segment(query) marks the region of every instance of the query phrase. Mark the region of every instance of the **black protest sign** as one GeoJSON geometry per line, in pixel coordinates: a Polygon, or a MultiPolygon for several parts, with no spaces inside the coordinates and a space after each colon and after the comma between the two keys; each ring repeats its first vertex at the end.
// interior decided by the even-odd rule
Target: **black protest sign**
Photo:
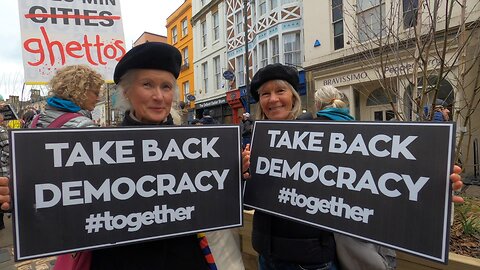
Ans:
{"type": "Polygon", "coordinates": [[[242,205],[241,198],[239,126],[187,127],[173,127],[73,129],[28,129],[11,131],[13,192],[16,260],[21,260],[89,249],[99,248],[238,226],[242,226],[242,205]]]}
{"type": "Polygon", "coordinates": [[[0,114],[3,115],[5,121],[13,120],[17,120],[18,118],[18,117],[15,111],[10,104],[5,104],[7,105],[0,106],[0,114]]]}
{"type": "Polygon", "coordinates": [[[455,132],[454,123],[358,122],[322,122],[256,121],[253,135],[250,171],[253,177],[247,182],[244,197],[244,204],[259,210],[336,232],[352,236],[444,263],[448,260],[448,240],[450,212],[451,187],[449,177],[452,167],[455,132]]]}

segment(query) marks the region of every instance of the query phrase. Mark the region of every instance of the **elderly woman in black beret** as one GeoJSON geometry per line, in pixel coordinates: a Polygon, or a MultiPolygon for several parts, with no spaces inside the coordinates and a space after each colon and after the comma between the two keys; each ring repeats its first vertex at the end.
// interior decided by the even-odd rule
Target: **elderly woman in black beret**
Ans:
{"type": "MultiPolygon", "coordinates": [[[[119,90],[119,106],[127,110],[121,126],[158,125],[172,125],[179,120],[179,115],[175,109],[178,96],[176,80],[179,75],[182,58],[180,52],[174,47],[164,43],[149,42],[132,48],[120,61],[117,65],[114,74],[114,80],[119,90]]],[[[208,269],[207,263],[203,255],[196,234],[172,238],[92,251],[91,269],[172,269],[208,269]]]]}
{"type": "MultiPolygon", "coordinates": [[[[280,269],[285,270],[316,269],[331,270],[338,269],[336,261],[336,247],[333,233],[300,223],[289,220],[260,211],[255,211],[254,215],[252,233],[252,243],[254,248],[259,254],[259,270],[271,270],[280,269]]],[[[257,102],[257,119],[272,120],[295,120],[302,114],[300,97],[297,92],[299,85],[299,77],[296,69],[282,64],[272,64],[260,69],[254,76],[251,83],[251,95],[257,102]]],[[[250,164],[250,145],[247,145],[242,154],[242,162],[243,176],[246,180],[251,177],[248,171],[250,164]]],[[[456,165],[451,177],[455,189],[461,188],[460,168],[456,165]]]]}

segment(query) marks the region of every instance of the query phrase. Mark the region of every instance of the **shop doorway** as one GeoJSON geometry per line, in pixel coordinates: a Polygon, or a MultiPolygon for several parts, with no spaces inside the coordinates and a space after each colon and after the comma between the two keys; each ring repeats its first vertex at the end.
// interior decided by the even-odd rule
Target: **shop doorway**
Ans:
{"type": "MultiPolygon", "coordinates": [[[[367,120],[372,121],[390,121],[395,118],[395,114],[390,103],[390,98],[386,94],[384,88],[378,88],[371,92],[368,96],[366,103],[367,120]]],[[[397,100],[396,95],[391,97],[393,103],[396,104],[397,100]]]]}

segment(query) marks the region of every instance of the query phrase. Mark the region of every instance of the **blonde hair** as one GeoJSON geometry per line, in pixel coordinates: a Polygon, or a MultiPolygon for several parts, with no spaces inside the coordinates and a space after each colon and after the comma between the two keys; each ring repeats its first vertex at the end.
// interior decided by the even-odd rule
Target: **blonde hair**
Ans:
{"type": "Polygon", "coordinates": [[[349,104],[347,96],[345,95],[332,85],[325,85],[316,90],[314,96],[315,104],[317,111],[319,111],[328,108],[348,108],[349,104]]]}
{"type": "MultiPolygon", "coordinates": [[[[119,110],[124,112],[132,110],[132,105],[128,99],[126,98],[126,94],[129,90],[134,81],[134,78],[139,70],[140,69],[133,69],[128,71],[121,77],[119,82],[117,86],[118,90],[116,94],[117,96],[117,101],[114,107],[119,110]]],[[[175,124],[181,124],[181,118],[179,110],[177,109],[179,100],[179,94],[177,82],[175,78],[174,85],[174,93],[173,100],[170,112],[171,115],[175,124]]]]}
{"type": "Polygon", "coordinates": [[[89,67],[84,65],[70,65],[59,69],[49,83],[49,95],[72,101],[81,108],[85,110],[85,103],[87,99],[87,92],[91,90],[101,90],[104,83],[102,75],[89,67]]]}
{"type": "MultiPolygon", "coordinates": [[[[302,112],[301,100],[300,97],[298,93],[291,84],[286,81],[278,79],[279,80],[273,80],[271,81],[275,83],[280,87],[284,87],[290,90],[293,94],[292,109],[290,114],[290,118],[284,120],[292,120],[297,118],[302,112]]],[[[263,120],[267,120],[268,118],[267,117],[263,111],[260,105],[260,102],[257,102],[256,107],[257,105],[256,114],[256,119],[263,120]]],[[[257,89],[258,93],[260,93],[265,84],[265,83],[257,89]]]]}

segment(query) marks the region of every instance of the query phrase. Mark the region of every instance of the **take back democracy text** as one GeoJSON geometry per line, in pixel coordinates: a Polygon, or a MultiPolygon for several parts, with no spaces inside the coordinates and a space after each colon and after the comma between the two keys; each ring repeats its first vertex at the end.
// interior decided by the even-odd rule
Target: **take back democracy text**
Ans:
{"type": "MultiPolygon", "coordinates": [[[[367,190],[373,194],[380,194],[390,197],[397,197],[402,195],[401,191],[388,183],[391,182],[406,185],[408,192],[407,196],[409,200],[417,201],[419,192],[431,178],[422,176],[413,178],[409,175],[392,172],[382,173],[376,180],[370,169],[358,173],[353,168],[328,164],[319,165],[314,162],[303,163],[299,161],[290,163],[287,159],[269,158],[258,156],[256,165],[255,173],[262,175],[266,174],[278,178],[300,180],[309,183],[317,181],[328,187],[346,188],[353,191],[367,190]]],[[[407,136],[403,139],[401,135],[392,135],[378,134],[369,139],[364,138],[361,134],[356,135],[353,140],[348,141],[343,133],[330,132],[327,146],[322,144],[325,133],[321,132],[268,130],[269,147],[280,149],[299,149],[304,151],[323,152],[345,155],[360,154],[364,156],[385,157],[396,159],[402,158],[415,161],[415,157],[408,148],[418,136],[407,136]]]]}
{"type": "MultiPolygon", "coordinates": [[[[187,172],[183,173],[179,181],[171,174],[144,175],[134,180],[128,177],[120,177],[114,180],[105,179],[97,189],[90,181],[62,181],[61,186],[48,183],[39,184],[35,185],[35,205],[37,209],[52,207],[61,202],[63,206],[87,203],[92,203],[93,199],[111,201],[112,197],[119,200],[126,200],[137,194],[142,197],[148,198],[154,196],[158,196],[179,194],[185,191],[194,192],[203,192],[211,190],[214,186],[219,190],[223,190],[225,180],[230,170],[225,169],[221,170],[201,171],[191,177],[187,172]],[[45,193],[52,194],[47,201],[45,193]],[[125,190],[121,191],[122,185],[125,190]]],[[[80,141],[72,145],[68,143],[47,143],[44,148],[53,154],[54,168],[71,167],[79,164],[88,166],[106,164],[121,164],[138,162],[133,152],[134,146],[133,140],[124,140],[120,141],[107,141],[103,143],[94,141],[86,145],[80,141]],[[63,153],[68,157],[65,162],[62,157],[63,153]],[[115,155],[108,153],[114,148],[115,155]]],[[[181,142],[171,139],[164,149],[160,148],[157,140],[141,140],[142,162],[163,162],[172,159],[178,160],[191,159],[189,160],[212,158],[220,158],[218,153],[214,148],[220,137],[211,138],[189,138],[181,142]]]]}

